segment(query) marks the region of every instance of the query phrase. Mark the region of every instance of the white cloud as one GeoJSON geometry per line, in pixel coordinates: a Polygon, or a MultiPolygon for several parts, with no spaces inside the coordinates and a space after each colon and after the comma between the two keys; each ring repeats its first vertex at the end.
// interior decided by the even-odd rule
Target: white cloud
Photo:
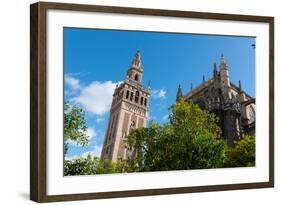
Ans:
{"type": "Polygon", "coordinates": [[[74,146],[81,146],[77,144],[78,143],[72,140],[68,139],[66,142],[66,143],[71,145],[74,146]]]}
{"type": "Polygon", "coordinates": [[[77,91],[81,88],[79,80],[75,78],[70,76],[71,75],[65,74],[64,78],[65,84],[69,86],[72,91],[77,91]]]}
{"type": "MultiPolygon", "coordinates": [[[[65,74],[65,85],[67,85],[69,90],[65,90],[65,95],[71,96],[75,96],[68,100],[73,104],[80,104],[86,111],[96,115],[102,116],[110,110],[110,108],[112,100],[112,96],[114,92],[116,85],[121,83],[123,82],[119,82],[115,83],[111,81],[103,81],[105,82],[98,81],[94,81],[88,85],[86,86],[81,85],[80,81],[76,78],[69,74],[65,74]]],[[[97,119],[97,122],[100,122],[104,120],[101,117],[97,119]]]]}
{"type": "Polygon", "coordinates": [[[157,89],[151,91],[151,97],[161,99],[165,99],[166,97],[166,91],[164,89],[156,90],[157,89]]]}
{"type": "Polygon", "coordinates": [[[86,158],[89,154],[93,157],[99,157],[101,156],[102,146],[103,145],[98,145],[94,146],[92,151],[87,151],[83,153],[80,155],[76,155],[65,157],[65,160],[72,160],[78,157],[86,158]]]}
{"type": "MultiPolygon", "coordinates": [[[[97,135],[96,131],[94,127],[88,127],[87,131],[86,135],[87,134],[88,137],[89,135],[89,143],[88,145],[92,144],[91,143],[91,139],[95,138],[97,135]]],[[[77,144],[77,142],[70,139],[69,138],[66,142],[71,145],[74,146],[80,147],[83,145],[77,144]]]]}
{"type": "Polygon", "coordinates": [[[96,117],[96,122],[99,123],[104,121],[106,119],[102,117],[98,117],[97,119],[96,117]]]}
{"type": "Polygon", "coordinates": [[[94,81],[89,85],[82,88],[81,87],[80,95],[76,97],[75,97],[71,100],[81,105],[87,112],[91,112],[93,114],[99,115],[103,115],[110,110],[110,109],[112,98],[113,93],[116,86],[116,84],[111,81],[100,82],[98,81],[94,81]]]}
{"type": "Polygon", "coordinates": [[[96,137],[97,135],[96,131],[94,127],[88,127],[87,132],[88,137],[89,135],[89,140],[90,140],[96,137]]]}
{"type": "Polygon", "coordinates": [[[95,148],[91,151],[84,152],[81,156],[84,158],[86,158],[88,154],[92,155],[94,157],[100,157],[101,156],[102,146],[103,145],[97,145],[93,147],[95,148]]]}

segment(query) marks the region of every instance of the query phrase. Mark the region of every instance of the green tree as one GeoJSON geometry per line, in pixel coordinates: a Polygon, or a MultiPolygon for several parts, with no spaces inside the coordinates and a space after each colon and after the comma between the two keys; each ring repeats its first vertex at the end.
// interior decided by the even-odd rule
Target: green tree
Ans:
{"type": "Polygon", "coordinates": [[[101,159],[98,157],[93,157],[92,155],[88,154],[86,158],[81,157],[77,157],[71,160],[65,160],[64,165],[64,176],[83,175],[106,174],[111,173],[116,173],[127,172],[128,168],[127,162],[125,161],[119,161],[115,163],[108,159],[101,159]]]}
{"type": "MultiPolygon", "coordinates": [[[[90,153],[86,158],[80,156],[70,160],[64,160],[64,176],[79,175],[84,175],[101,174],[121,172],[128,170],[128,166],[126,162],[122,161],[115,163],[108,159],[101,159],[97,157],[93,157],[90,153]]],[[[87,134],[87,129],[85,115],[85,111],[81,108],[76,105],[72,105],[72,106],[65,102],[64,107],[64,154],[66,154],[68,150],[68,141],[71,140],[84,147],[88,145],[89,140],[89,136],[87,134]]]]}
{"type": "Polygon", "coordinates": [[[75,142],[79,145],[85,146],[87,145],[89,141],[89,137],[87,134],[87,129],[85,115],[85,111],[81,108],[75,105],[71,106],[67,103],[64,103],[64,154],[66,154],[68,150],[68,140],[71,140],[75,142]]]}
{"type": "Polygon", "coordinates": [[[64,163],[64,174],[65,176],[82,175],[88,175],[97,174],[97,168],[99,165],[99,159],[97,158],[93,158],[91,157],[93,156],[89,155],[85,158],[81,157],[77,157],[71,160],[65,160],[64,163]]]}
{"type": "Polygon", "coordinates": [[[255,138],[254,136],[244,135],[242,139],[236,143],[234,147],[229,147],[227,153],[227,159],[225,165],[225,167],[248,167],[255,166],[255,138]]]}
{"type": "Polygon", "coordinates": [[[217,124],[218,120],[215,115],[201,109],[196,105],[191,102],[185,102],[184,100],[180,100],[170,108],[169,123],[162,125],[152,122],[150,122],[148,128],[135,129],[128,135],[126,142],[126,147],[130,150],[131,148],[131,156],[127,161],[129,171],[144,171],[179,170],[194,169],[223,167],[225,159],[226,144],[221,138],[221,130],[217,124]]]}

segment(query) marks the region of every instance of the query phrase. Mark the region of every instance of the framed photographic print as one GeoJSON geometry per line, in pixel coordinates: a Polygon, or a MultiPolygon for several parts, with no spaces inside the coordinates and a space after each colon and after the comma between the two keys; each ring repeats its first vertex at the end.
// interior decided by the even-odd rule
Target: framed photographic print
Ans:
{"type": "Polygon", "coordinates": [[[39,202],[45,202],[168,194],[259,188],[274,187],[274,21],[273,17],[133,8],[39,2],[31,5],[30,32],[31,91],[30,117],[31,121],[30,152],[30,199],[39,202]]]}

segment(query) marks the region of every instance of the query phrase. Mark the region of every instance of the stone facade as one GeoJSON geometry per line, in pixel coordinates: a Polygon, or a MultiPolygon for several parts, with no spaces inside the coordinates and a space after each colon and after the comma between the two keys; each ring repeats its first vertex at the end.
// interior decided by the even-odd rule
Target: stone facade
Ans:
{"type": "Polygon", "coordinates": [[[106,158],[111,160],[116,161],[120,159],[126,159],[130,154],[130,150],[127,150],[124,145],[124,141],[132,129],[146,126],[146,122],[148,113],[148,102],[150,94],[150,88],[145,88],[142,84],[143,68],[141,64],[141,56],[139,50],[135,56],[129,69],[127,73],[126,79],[118,87],[118,84],[114,92],[113,97],[107,129],[102,149],[101,158],[106,158]]]}
{"type": "Polygon", "coordinates": [[[222,54],[220,65],[220,69],[218,72],[216,64],[214,64],[213,74],[212,78],[206,81],[204,76],[202,84],[193,89],[191,86],[191,91],[184,95],[183,96],[181,88],[179,85],[177,96],[177,101],[179,98],[183,98],[188,101],[189,100],[199,105],[199,107],[208,111],[215,114],[219,119],[219,126],[221,127],[222,133],[223,138],[227,141],[229,145],[233,146],[235,141],[241,140],[242,134],[246,134],[255,135],[255,99],[242,90],[241,82],[239,80],[239,85],[237,86],[230,81],[228,66],[222,54]]]}

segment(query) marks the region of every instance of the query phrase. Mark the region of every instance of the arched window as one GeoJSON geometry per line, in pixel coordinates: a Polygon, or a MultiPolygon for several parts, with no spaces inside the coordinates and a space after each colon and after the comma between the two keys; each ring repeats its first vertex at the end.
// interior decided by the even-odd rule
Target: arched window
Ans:
{"type": "Polygon", "coordinates": [[[130,98],[129,97],[129,93],[130,94],[129,90],[127,90],[126,95],[126,99],[130,98]]]}
{"type": "Polygon", "coordinates": [[[251,123],[255,121],[255,110],[253,106],[251,105],[249,108],[249,119],[251,123]]]}
{"type": "Polygon", "coordinates": [[[139,99],[139,91],[136,91],[135,96],[135,102],[138,103],[139,99]]]}
{"type": "Polygon", "coordinates": [[[135,76],[135,81],[139,81],[139,75],[137,73],[135,76]]]}
{"type": "Polygon", "coordinates": [[[143,104],[143,97],[141,97],[141,101],[140,102],[142,106],[143,104]]]}
{"type": "Polygon", "coordinates": [[[147,98],[145,98],[144,102],[144,106],[147,106],[147,98]]]}
{"type": "Polygon", "coordinates": [[[133,94],[134,96],[133,92],[131,92],[130,99],[130,101],[133,101],[133,94]]]}

